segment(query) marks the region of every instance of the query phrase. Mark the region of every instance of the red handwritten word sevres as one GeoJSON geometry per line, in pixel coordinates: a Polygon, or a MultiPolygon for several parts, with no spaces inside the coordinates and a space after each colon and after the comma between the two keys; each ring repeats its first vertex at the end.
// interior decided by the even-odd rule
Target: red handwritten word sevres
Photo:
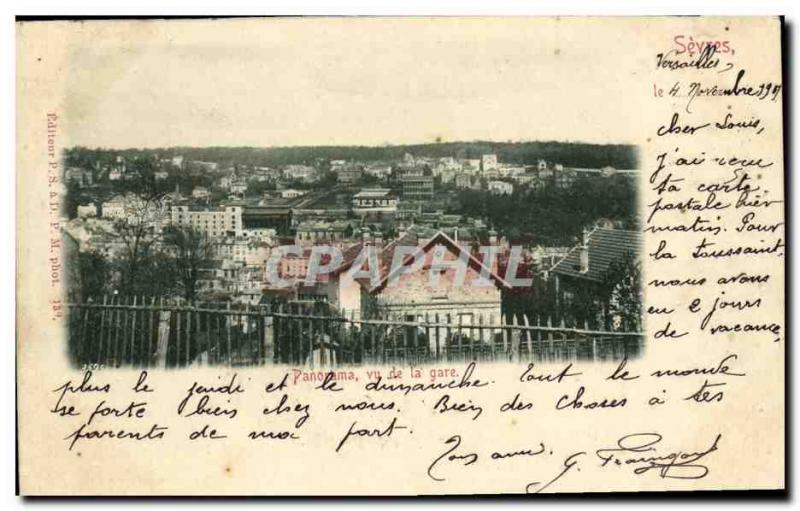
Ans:
{"type": "Polygon", "coordinates": [[[708,46],[714,46],[717,52],[721,53],[734,55],[735,51],[729,40],[703,40],[699,39],[695,40],[693,36],[680,35],[676,35],[673,40],[676,47],[676,53],[679,54],[687,53],[691,56],[701,52],[708,46]]]}

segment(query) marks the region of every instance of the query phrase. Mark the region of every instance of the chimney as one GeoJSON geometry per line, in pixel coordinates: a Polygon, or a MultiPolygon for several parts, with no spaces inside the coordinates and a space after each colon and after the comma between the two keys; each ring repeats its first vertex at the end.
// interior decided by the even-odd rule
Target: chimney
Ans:
{"type": "Polygon", "coordinates": [[[489,244],[492,245],[496,245],[497,243],[497,231],[493,229],[492,228],[489,232],[489,244]]]}
{"type": "Polygon", "coordinates": [[[591,233],[591,232],[588,228],[584,228],[582,231],[581,240],[581,244],[584,246],[588,246],[589,241],[589,237],[591,233]]]}
{"type": "Polygon", "coordinates": [[[366,227],[362,230],[362,241],[364,246],[367,246],[371,244],[371,236],[370,229],[366,227]]]}
{"type": "Polygon", "coordinates": [[[588,248],[590,231],[587,229],[582,230],[581,244],[579,250],[579,271],[582,273],[587,273],[589,270],[589,250],[588,248]]]}

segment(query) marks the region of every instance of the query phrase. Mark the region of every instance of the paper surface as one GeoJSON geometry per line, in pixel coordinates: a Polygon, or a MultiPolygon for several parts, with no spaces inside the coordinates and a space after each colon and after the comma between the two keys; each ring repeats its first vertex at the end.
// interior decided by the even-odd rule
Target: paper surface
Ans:
{"type": "Polygon", "coordinates": [[[784,186],[780,20],[776,18],[383,18],[29,22],[17,25],[17,382],[20,492],[26,495],[421,495],[779,489],[785,486],[784,186]]]}

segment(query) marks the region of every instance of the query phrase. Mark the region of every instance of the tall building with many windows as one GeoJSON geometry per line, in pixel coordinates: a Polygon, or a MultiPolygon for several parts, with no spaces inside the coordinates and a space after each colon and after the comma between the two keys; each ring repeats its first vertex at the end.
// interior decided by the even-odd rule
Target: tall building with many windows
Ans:
{"type": "Polygon", "coordinates": [[[406,175],[401,178],[402,188],[402,195],[405,200],[432,200],[434,196],[434,177],[431,175],[406,175]]]}
{"type": "Polygon", "coordinates": [[[173,224],[181,226],[190,227],[211,237],[220,237],[230,234],[240,236],[243,230],[242,219],[242,206],[228,205],[217,207],[200,207],[183,205],[181,206],[173,206],[171,210],[171,219],[173,224]]]}

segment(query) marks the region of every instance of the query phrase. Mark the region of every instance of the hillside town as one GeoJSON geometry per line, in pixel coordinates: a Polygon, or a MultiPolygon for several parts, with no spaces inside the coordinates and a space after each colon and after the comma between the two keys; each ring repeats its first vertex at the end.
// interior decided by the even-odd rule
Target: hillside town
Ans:
{"type": "Polygon", "coordinates": [[[204,161],[175,153],[75,149],[66,151],[64,175],[64,244],[69,258],[71,292],[84,300],[103,295],[167,296],[179,300],[258,304],[276,301],[322,303],[348,317],[368,317],[377,311],[411,319],[430,313],[452,314],[464,323],[486,314],[498,317],[515,309],[533,313],[564,314],[570,309],[582,322],[610,326],[623,322],[639,328],[638,310],[621,310],[619,304],[632,302],[616,296],[638,266],[639,238],[636,215],[636,170],[609,165],[587,168],[541,158],[527,162],[505,161],[502,154],[435,156],[406,152],[400,158],[376,160],[306,158],[299,162],[270,165],[233,161],[204,161]],[[452,270],[441,269],[442,283],[434,287],[422,273],[438,261],[467,260],[467,279],[486,276],[491,287],[452,286],[452,270]],[[354,279],[346,273],[364,247],[372,247],[378,256],[376,279],[354,279]],[[321,245],[335,249],[338,266],[311,282],[307,276],[321,245]],[[385,285],[394,270],[388,263],[406,253],[420,260],[419,272],[405,271],[398,286],[385,285]],[[269,277],[270,264],[276,269],[279,279],[269,277]],[[492,257],[486,258],[486,247],[491,247],[492,257]]]}

